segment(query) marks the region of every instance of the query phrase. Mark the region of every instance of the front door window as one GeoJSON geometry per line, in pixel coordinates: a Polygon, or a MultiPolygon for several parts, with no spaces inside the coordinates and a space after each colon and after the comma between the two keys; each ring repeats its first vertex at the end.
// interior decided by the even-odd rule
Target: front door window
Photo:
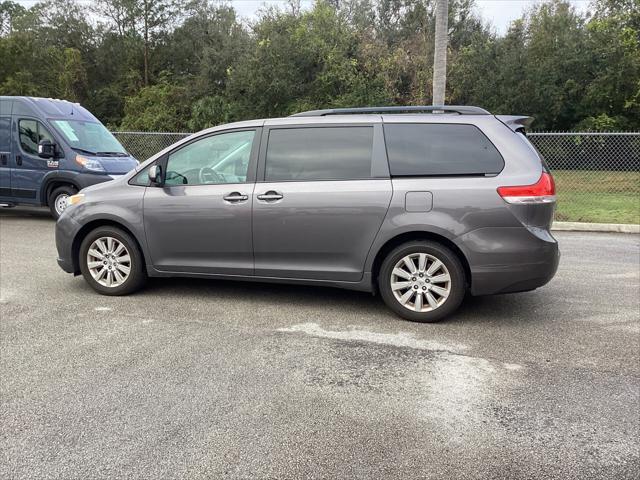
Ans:
{"type": "Polygon", "coordinates": [[[19,122],[19,138],[21,147],[24,152],[31,155],[38,155],[38,143],[43,140],[48,140],[53,143],[55,142],[52,136],[42,124],[36,120],[26,119],[21,119],[19,122]]]}
{"type": "Polygon", "coordinates": [[[248,168],[255,131],[251,131],[239,131],[210,136],[196,141],[187,145],[170,155],[167,161],[165,186],[184,185],[200,185],[246,183],[248,168]]]}

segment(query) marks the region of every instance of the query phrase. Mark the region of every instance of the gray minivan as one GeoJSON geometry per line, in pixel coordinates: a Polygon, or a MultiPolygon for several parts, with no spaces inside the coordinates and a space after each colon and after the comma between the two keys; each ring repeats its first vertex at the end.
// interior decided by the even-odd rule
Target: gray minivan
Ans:
{"type": "Polygon", "coordinates": [[[87,186],[111,180],[130,171],[139,163],[131,157],[113,135],[87,110],[78,104],[63,100],[45,98],[0,96],[0,206],[9,207],[19,204],[48,206],[54,218],[58,218],[67,204],[67,198],[87,186]]]}
{"type": "Polygon", "coordinates": [[[559,259],[558,246],[550,231],[555,205],[555,186],[543,161],[523,133],[531,118],[493,115],[478,107],[390,107],[309,111],[285,118],[248,121],[219,126],[197,133],[158,153],[129,174],[109,183],[91,187],[70,198],[68,208],[56,223],[58,263],[67,273],[81,274],[97,292],[108,295],[126,295],[141,287],[147,277],[182,276],[265,281],[339,287],[379,293],[390,308],[405,319],[423,322],[437,321],[457,309],[467,291],[474,295],[529,291],[545,284],[555,275],[559,259]]]}

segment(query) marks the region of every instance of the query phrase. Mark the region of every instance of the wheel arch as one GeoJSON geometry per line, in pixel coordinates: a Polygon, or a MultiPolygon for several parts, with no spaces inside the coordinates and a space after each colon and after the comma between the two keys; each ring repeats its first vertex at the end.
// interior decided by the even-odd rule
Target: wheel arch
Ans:
{"type": "Polygon", "coordinates": [[[78,191],[81,189],[77,182],[73,179],[69,177],[61,176],[52,176],[44,181],[41,190],[41,203],[45,206],[49,206],[49,196],[54,189],[63,186],[71,186],[78,191]]]}
{"type": "Polygon", "coordinates": [[[464,253],[456,243],[444,236],[433,232],[425,231],[407,231],[399,234],[387,240],[378,250],[374,258],[371,271],[372,273],[371,280],[374,291],[378,290],[378,275],[382,264],[387,255],[395,248],[400,245],[412,241],[430,241],[438,243],[450,249],[458,258],[462,264],[465,275],[465,280],[467,287],[471,287],[471,283],[472,277],[469,263],[464,253]]]}
{"type": "Polygon", "coordinates": [[[146,267],[147,260],[141,243],[139,239],[133,231],[124,224],[114,220],[105,218],[101,219],[96,219],[86,223],[77,233],[74,238],[72,244],[72,257],[74,272],[76,274],[80,272],[79,257],[81,244],[88,234],[97,228],[107,226],[115,227],[122,230],[132,237],[135,242],[144,263],[143,268],[146,267]]]}

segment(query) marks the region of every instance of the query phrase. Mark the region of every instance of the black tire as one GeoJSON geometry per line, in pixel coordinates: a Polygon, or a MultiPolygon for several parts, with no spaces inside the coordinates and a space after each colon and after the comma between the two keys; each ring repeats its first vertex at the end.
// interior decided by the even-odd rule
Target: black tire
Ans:
{"type": "Polygon", "coordinates": [[[142,287],[146,282],[147,278],[143,256],[135,239],[126,232],[118,228],[110,226],[103,226],[95,229],[88,234],[84,239],[81,244],[79,252],[79,263],[82,274],[89,285],[100,294],[111,296],[127,295],[134,292],[142,287]],[[121,285],[109,287],[101,284],[92,277],[87,261],[87,255],[90,247],[94,241],[102,237],[111,237],[117,240],[124,245],[129,254],[130,260],[129,269],[130,267],[129,275],[121,285]]]}
{"type": "Polygon", "coordinates": [[[77,190],[73,186],[69,185],[65,185],[54,189],[50,192],[48,199],[48,205],[50,209],[51,214],[53,218],[57,220],[61,214],[63,210],[59,211],[57,207],[58,199],[64,197],[64,196],[68,197],[76,194],[77,190]]]}
{"type": "MultiPolygon", "coordinates": [[[[382,263],[378,277],[378,288],[385,303],[388,307],[402,318],[416,322],[426,323],[439,321],[454,312],[459,306],[465,296],[466,288],[465,273],[459,258],[451,250],[439,243],[430,241],[411,241],[398,246],[389,253],[382,263]],[[432,310],[423,312],[412,310],[406,307],[395,297],[391,287],[391,275],[396,264],[409,254],[424,253],[441,261],[448,271],[450,279],[450,291],[444,302],[432,310]]],[[[433,288],[426,284],[426,289],[433,288]]],[[[426,294],[422,297],[426,302],[426,294]]],[[[420,286],[417,291],[423,290],[420,286]]],[[[413,282],[412,278],[407,280],[413,282]]]]}

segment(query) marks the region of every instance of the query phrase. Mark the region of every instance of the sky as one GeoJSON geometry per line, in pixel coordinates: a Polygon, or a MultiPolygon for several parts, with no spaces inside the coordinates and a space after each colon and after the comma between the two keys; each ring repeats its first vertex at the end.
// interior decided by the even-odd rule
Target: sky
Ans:
{"type": "MultiPolygon", "coordinates": [[[[541,0],[476,0],[476,11],[487,21],[491,22],[498,34],[505,34],[511,21],[521,17],[523,13],[541,0]]],[[[589,4],[589,0],[570,0],[570,3],[580,12],[585,12],[588,8],[589,4]]]]}
{"type": "MultiPolygon", "coordinates": [[[[532,6],[543,0],[475,0],[476,5],[475,9],[485,20],[490,22],[498,34],[502,35],[506,32],[511,21],[521,17],[524,12],[532,6]]],[[[250,17],[256,13],[265,3],[273,5],[282,4],[282,0],[233,0],[232,3],[241,16],[250,17]]],[[[582,12],[588,8],[589,0],[568,0],[574,5],[576,9],[582,12]]],[[[302,7],[313,5],[313,0],[301,0],[302,7]]]]}
{"type": "MultiPolygon", "coordinates": [[[[476,10],[486,21],[490,22],[497,33],[501,35],[506,32],[511,21],[520,17],[529,8],[543,0],[475,0],[476,6],[476,10]]],[[[231,0],[226,3],[231,3],[241,16],[248,18],[252,18],[258,10],[266,5],[286,5],[286,0],[231,0]]],[[[589,4],[589,0],[569,0],[579,11],[583,12],[587,10],[589,4]]],[[[33,6],[39,0],[16,0],[21,4],[27,7],[33,6]]],[[[301,4],[303,8],[311,6],[314,0],[301,0],[301,4]]],[[[80,0],[80,3],[86,4],[91,3],[91,0],[80,0]]]]}

